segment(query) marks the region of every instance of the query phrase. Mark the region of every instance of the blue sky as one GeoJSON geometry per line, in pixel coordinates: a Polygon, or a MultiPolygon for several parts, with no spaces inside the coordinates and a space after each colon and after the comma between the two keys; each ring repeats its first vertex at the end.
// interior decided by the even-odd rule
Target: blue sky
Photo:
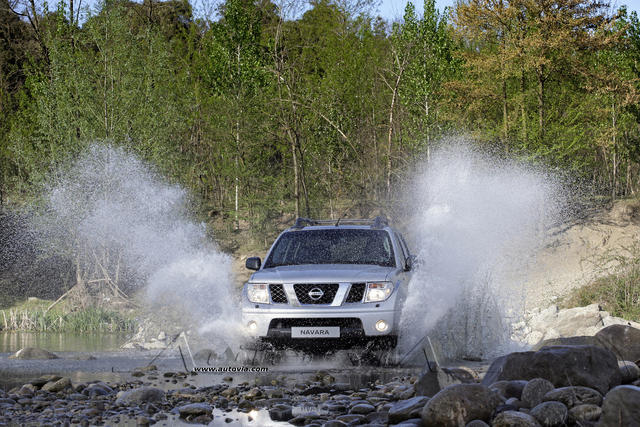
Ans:
{"type": "MultiPolygon", "coordinates": [[[[403,0],[382,0],[379,9],[380,15],[388,19],[401,18],[407,1],[403,0]]],[[[615,9],[621,5],[627,5],[627,9],[631,11],[636,10],[640,15],[640,0],[611,0],[611,4],[615,9]]],[[[447,6],[451,7],[455,2],[455,0],[436,0],[436,7],[441,11],[447,6]]],[[[419,13],[422,13],[423,0],[415,0],[414,3],[419,13]]]]}

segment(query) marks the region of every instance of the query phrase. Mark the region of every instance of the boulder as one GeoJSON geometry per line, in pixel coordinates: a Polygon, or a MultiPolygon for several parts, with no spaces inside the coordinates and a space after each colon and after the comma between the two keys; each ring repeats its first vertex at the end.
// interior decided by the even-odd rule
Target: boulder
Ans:
{"type": "Polygon", "coordinates": [[[543,348],[537,351],[517,352],[500,357],[494,360],[482,381],[483,385],[489,385],[501,380],[530,380],[534,378],[543,378],[549,381],[557,387],[565,386],[578,385],[594,388],[603,393],[619,384],[621,379],[615,355],[609,350],[594,346],[552,346],[543,348]]]}
{"type": "Polygon", "coordinates": [[[185,418],[188,416],[211,415],[212,411],[212,407],[207,403],[193,403],[189,404],[183,405],[177,408],[181,418],[185,418]]]}
{"type": "Polygon", "coordinates": [[[138,405],[149,402],[159,402],[163,400],[165,395],[164,391],[153,387],[140,387],[140,388],[119,392],[115,403],[118,405],[138,405]]]}
{"type": "Polygon", "coordinates": [[[640,329],[625,325],[612,325],[600,330],[596,335],[602,344],[608,348],[621,360],[628,360],[635,361],[640,359],[640,329]]]}
{"type": "Polygon", "coordinates": [[[57,355],[46,350],[32,347],[27,347],[17,351],[14,355],[9,356],[9,358],[14,359],[56,359],[60,358],[57,355]]]}
{"type": "Polygon", "coordinates": [[[535,407],[542,402],[544,395],[555,388],[552,383],[542,378],[535,378],[531,380],[524,386],[520,400],[523,402],[526,407],[531,408],[535,407]]]}
{"type": "Polygon", "coordinates": [[[581,404],[575,406],[569,410],[569,420],[574,424],[583,424],[589,422],[597,421],[600,417],[602,413],[602,410],[600,406],[593,404],[581,404]]]}
{"type": "Polygon", "coordinates": [[[563,403],[554,401],[549,401],[547,402],[543,402],[531,409],[530,414],[533,417],[543,426],[547,427],[560,426],[564,425],[568,417],[568,409],[563,403]]]}
{"type": "Polygon", "coordinates": [[[637,380],[640,376],[640,369],[636,363],[629,361],[618,361],[621,377],[621,384],[628,384],[632,383],[637,380]]]}
{"type": "Polygon", "coordinates": [[[491,424],[494,427],[540,427],[540,424],[530,415],[522,412],[514,411],[505,411],[497,415],[493,420],[491,424]]]}
{"type": "Polygon", "coordinates": [[[477,379],[472,373],[465,369],[459,368],[441,368],[439,367],[434,371],[429,370],[420,376],[414,385],[416,396],[433,396],[441,390],[453,384],[457,384],[478,383],[477,379]]]}
{"type": "Polygon", "coordinates": [[[375,407],[372,405],[364,403],[359,404],[355,405],[350,409],[349,413],[354,414],[360,414],[364,415],[375,411],[375,407]]]}
{"type": "Polygon", "coordinates": [[[464,427],[489,427],[489,425],[485,422],[481,420],[474,420],[470,422],[464,427]]]}
{"type": "Polygon", "coordinates": [[[423,408],[421,416],[423,423],[427,425],[454,426],[464,425],[469,422],[476,419],[485,421],[489,420],[495,408],[502,402],[502,398],[497,392],[479,384],[456,384],[445,388],[432,397],[423,408]]]}
{"type": "Polygon", "coordinates": [[[600,405],[602,402],[602,395],[596,390],[587,387],[579,386],[570,386],[556,389],[549,392],[543,398],[544,401],[558,401],[563,403],[569,408],[583,404],[591,404],[600,405]]]}
{"type": "Polygon", "coordinates": [[[388,412],[389,419],[389,423],[394,424],[413,418],[420,417],[423,408],[429,400],[429,398],[424,396],[417,396],[412,398],[395,402],[388,412]]]}
{"type": "Polygon", "coordinates": [[[512,380],[510,381],[499,381],[490,385],[489,387],[497,391],[504,397],[507,399],[512,398],[520,399],[524,388],[527,385],[528,381],[522,380],[512,380]]]}
{"type": "Polygon", "coordinates": [[[565,346],[569,345],[573,346],[578,345],[591,345],[603,347],[602,343],[600,341],[597,337],[593,336],[572,336],[570,337],[561,337],[546,339],[539,342],[531,348],[534,350],[538,350],[544,347],[553,346],[565,346]]]}
{"type": "Polygon", "coordinates": [[[611,426],[636,426],[640,425],[640,387],[629,385],[622,385],[612,389],[605,395],[604,402],[602,406],[602,414],[598,426],[606,427],[611,426]]]}
{"type": "Polygon", "coordinates": [[[71,387],[72,385],[70,378],[64,377],[56,381],[49,382],[42,386],[41,390],[55,393],[64,390],[71,387]]]}

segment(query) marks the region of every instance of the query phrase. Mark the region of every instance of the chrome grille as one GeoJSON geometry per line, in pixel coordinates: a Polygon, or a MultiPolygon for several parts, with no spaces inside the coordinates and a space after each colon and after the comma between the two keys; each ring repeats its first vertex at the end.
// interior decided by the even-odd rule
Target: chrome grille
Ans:
{"type": "Polygon", "coordinates": [[[288,302],[284,288],[282,284],[271,284],[270,286],[269,284],[269,289],[271,296],[272,302],[275,303],[282,303],[286,304],[288,302]]]}
{"type": "Polygon", "coordinates": [[[345,301],[347,303],[354,303],[361,302],[363,298],[365,290],[366,284],[364,283],[352,283],[349,293],[345,301]]]}
{"type": "Polygon", "coordinates": [[[295,284],[293,285],[296,296],[298,300],[301,304],[323,304],[327,305],[332,303],[340,285],[336,283],[334,284],[295,284]],[[322,295],[314,299],[309,293],[318,293],[317,290],[321,290],[322,295]]]}

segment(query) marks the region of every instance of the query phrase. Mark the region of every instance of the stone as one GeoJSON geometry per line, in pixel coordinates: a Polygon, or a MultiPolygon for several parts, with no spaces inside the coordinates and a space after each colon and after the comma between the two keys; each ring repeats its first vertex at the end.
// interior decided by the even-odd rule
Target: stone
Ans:
{"type": "Polygon", "coordinates": [[[396,424],[408,419],[419,417],[423,408],[429,400],[429,398],[424,396],[417,396],[412,398],[395,402],[388,412],[389,423],[396,424]]]}
{"type": "Polygon", "coordinates": [[[571,387],[564,387],[553,390],[546,394],[543,399],[545,401],[558,401],[563,403],[569,408],[582,404],[593,404],[600,405],[602,402],[602,395],[596,390],[587,387],[577,386],[571,387]]]}
{"type": "Polygon", "coordinates": [[[636,363],[629,361],[618,361],[621,378],[621,384],[628,384],[632,383],[637,380],[640,376],[640,369],[636,363]]]}
{"type": "Polygon", "coordinates": [[[600,417],[602,413],[602,410],[600,406],[593,404],[581,404],[575,406],[569,410],[569,419],[575,424],[587,422],[597,421],[600,417]]]}
{"type": "Polygon", "coordinates": [[[457,384],[477,383],[477,379],[467,370],[458,368],[441,368],[439,367],[434,371],[429,370],[422,374],[414,385],[416,396],[433,396],[441,390],[450,385],[457,384]]]}
{"type": "Polygon", "coordinates": [[[483,421],[481,420],[474,420],[468,423],[467,423],[465,427],[489,427],[489,425],[483,421]]]}
{"type": "Polygon", "coordinates": [[[630,360],[635,361],[640,359],[640,329],[624,325],[612,325],[600,330],[596,335],[600,342],[614,353],[620,360],[630,360]]]}
{"type": "Polygon", "coordinates": [[[456,384],[447,387],[439,392],[431,398],[423,408],[421,415],[424,424],[429,425],[452,426],[464,425],[473,420],[477,419],[488,421],[495,408],[501,403],[502,399],[498,393],[480,384],[456,384]]]}
{"type": "Polygon", "coordinates": [[[355,405],[350,409],[349,413],[354,414],[360,414],[365,415],[371,412],[375,411],[375,407],[372,405],[366,403],[363,403],[355,405]]]}
{"type": "Polygon", "coordinates": [[[12,359],[58,359],[59,357],[55,354],[46,350],[32,347],[27,347],[17,351],[17,352],[8,358],[12,359]]]}
{"type": "Polygon", "coordinates": [[[54,393],[63,390],[72,386],[70,378],[64,377],[56,381],[49,382],[42,386],[42,390],[47,391],[54,393]]]}
{"type": "Polygon", "coordinates": [[[208,414],[209,416],[212,412],[212,407],[207,403],[193,403],[189,404],[183,405],[177,408],[181,418],[185,418],[188,416],[198,416],[208,414]]]}
{"type": "Polygon", "coordinates": [[[536,419],[542,426],[547,427],[559,426],[564,425],[568,417],[568,409],[563,403],[555,401],[548,401],[539,404],[530,410],[530,415],[536,419]]]}
{"type": "Polygon", "coordinates": [[[527,383],[523,389],[520,400],[523,402],[526,407],[530,408],[534,407],[542,402],[544,395],[555,388],[553,384],[547,380],[542,378],[534,378],[527,383]]]}
{"type": "Polygon", "coordinates": [[[522,412],[516,411],[507,411],[499,413],[491,422],[492,427],[539,427],[540,425],[535,418],[528,414],[522,412]]]}
{"type": "Polygon", "coordinates": [[[522,380],[516,380],[506,381],[502,380],[504,381],[499,381],[490,385],[489,388],[496,390],[506,399],[513,398],[520,399],[524,388],[527,385],[528,381],[522,380]]]}
{"type": "Polygon", "coordinates": [[[269,410],[270,418],[274,421],[281,421],[285,422],[295,417],[292,415],[292,407],[287,405],[277,405],[269,410]]]}
{"type": "Polygon", "coordinates": [[[142,387],[126,391],[122,391],[118,393],[115,403],[118,405],[138,405],[149,402],[159,402],[163,400],[165,396],[164,391],[153,387],[142,387]]]}
{"type": "Polygon", "coordinates": [[[543,378],[549,381],[557,387],[577,385],[594,388],[603,394],[620,383],[620,375],[616,357],[611,351],[595,346],[552,346],[543,348],[535,352],[515,352],[495,359],[491,365],[482,381],[483,385],[489,385],[501,380],[530,380],[534,378],[543,378]]]}
{"type": "Polygon", "coordinates": [[[612,389],[605,395],[602,407],[602,415],[597,426],[636,426],[640,425],[640,387],[629,385],[622,385],[612,389]]]}
{"type": "Polygon", "coordinates": [[[322,424],[322,427],[344,427],[348,426],[348,424],[338,420],[330,420],[322,424]]]}
{"type": "Polygon", "coordinates": [[[336,419],[344,422],[348,424],[360,424],[362,420],[366,419],[365,418],[364,415],[356,414],[347,414],[336,417],[336,419]]]}
{"type": "Polygon", "coordinates": [[[565,346],[569,345],[573,346],[578,345],[590,345],[604,347],[600,341],[597,337],[593,336],[571,336],[569,337],[561,337],[546,339],[539,342],[531,348],[536,351],[544,347],[553,346],[565,346]]]}

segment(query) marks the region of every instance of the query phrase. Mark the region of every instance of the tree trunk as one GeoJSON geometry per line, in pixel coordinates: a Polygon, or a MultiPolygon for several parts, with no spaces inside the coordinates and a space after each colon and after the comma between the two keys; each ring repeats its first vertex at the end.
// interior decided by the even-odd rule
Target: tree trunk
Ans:
{"type": "Polygon", "coordinates": [[[540,143],[544,144],[545,140],[545,101],[544,97],[545,93],[545,86],[544,65],[540,65],[537,73],[538,79],[538,104],[539,126],[539,139],[540,143]]]}
{"type": "Polygon", "coordinates": [[[525,93],[526,91],[526,87],[525,72],[524,68],[521,68],[521,77],[520,82],[521,100],[520,104],[521,114],[521,136],[523,144],[526,144],[527,140],[527,128],[526,109],[525,105],[526,99],[525,93]]]}

